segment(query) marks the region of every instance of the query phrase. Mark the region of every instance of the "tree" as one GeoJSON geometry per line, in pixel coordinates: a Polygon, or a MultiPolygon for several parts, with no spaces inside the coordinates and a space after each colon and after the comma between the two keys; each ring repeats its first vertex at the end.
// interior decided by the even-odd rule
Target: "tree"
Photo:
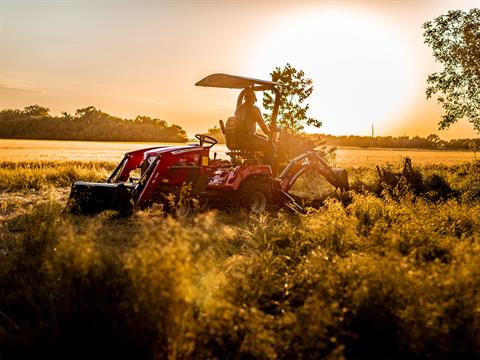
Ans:
{"type": "Polygon", "coordinates": [[[88,107],[77,109],[75,113],[75,116],[80,118],[82,117],[91,116],[94,114],[100,113],[101,111],[96,109],[94,106],[88,106],[88,107]]]}
{"type": "Polygon", "coordinates": [[[439,123],[439,129],[445,129],[462,118],[472,122],[476,130],[480,132],[480,9],[474,8],[467,12],[459,10],[451,11],[423,25],[425,42],[433,49],[433,55],[436,61],[442,63],[444,67],[443,71],[434,73],[428,76],[426,94],[430,99],[434,94],[438,94],[437,99],[445,111],[439,123]]]}
{"type": "MultiPolygon", "coordinates": [[[[309,108],[309,104],[303,104],[307,100],[313,91],[312,79],[306,78],[304,72],[296,69],[287,63],[284,68],[277,67],[271,74],[272,81],[284,84],[279,90],[281,95],[277,124],[293,133],[297,133],[303,129],[305,124],[317,127],[321,127],[322,123],[314,118],[310,118],[306,115],[309,108]]],[[[267,111],[264,115],[265,121],[270,122],[274,104],[274,96],[266,91],[263,98],[263,107],[267,111]]]]}
{"type": "Polygon", "coordinates": [[[24,114],[30,116],[38,116],[42,117],[49,116],[49,113],[50,109],[39,105],[29,105],[31,106],[26,106],[23,111],[24,114]]]}
{"type": "Polygon", "coordinates": [[[62,111],[62,115],[64,119],[70,119],[68,120],[72,119],[72,117],[70,113],[64,111],[63,113],[62,111]]]}
{"type": "Polygon", "coordinates": [[[168,125],[166,121],[164,120],[153,118],[152,120],[152,118],[148,116],[138,115],[134,120],[134,122],[145,124],[150,124],[161,127],[167,127],[168,125]]]}
{"type": "Polygon", "coordinates": [[[224,134],[222,132],[221,128],[217,127],[219,126],[214,126],[213,128],[209,128],[207,131],[206,135],[210,136],[217,140],[218,143],[222,143],[223,144],[226,142],[224,134]]]}
{"type": "Polygon", "coordinates": [[[427,142],[431,143],[433,147],[438,147],[442,144],[442,140],[440,138],[437,134],[431,134],[426,138],[427,142]]]}

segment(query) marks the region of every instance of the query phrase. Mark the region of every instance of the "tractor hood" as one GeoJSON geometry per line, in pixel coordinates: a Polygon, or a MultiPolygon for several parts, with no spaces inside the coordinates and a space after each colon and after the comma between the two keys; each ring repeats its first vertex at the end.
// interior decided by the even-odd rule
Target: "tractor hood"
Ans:
{"type": "Polygon", "coordinates": [[[220,73],[216,73],[208,76],[199,81],[194,85],[199,86],[211,87],[224,88],[228,88],[243,89],[248,87],[252,87],[258,85],[268,88],[273,89],[276,85],[281,86],[281,84],[275,82],[257,79],[239,76],[220,73]]]}
{"type": "Polygon", "coordinates": [[[189,146],[171,146],[161,147],[150,149],[146,151],[144,151],[144,158],[155,155],[159,155],[163,153],[172,153],[174,154],[187,153],[191,151],[196,151],[204,147],[197,145],[191,145],[189,146]]]}

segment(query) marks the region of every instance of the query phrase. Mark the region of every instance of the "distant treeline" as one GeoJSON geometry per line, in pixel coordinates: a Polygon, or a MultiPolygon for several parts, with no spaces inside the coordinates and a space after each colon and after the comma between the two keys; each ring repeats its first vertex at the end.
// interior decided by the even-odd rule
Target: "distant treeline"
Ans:
{"type": "Polygon", "coordinates": [[[342,146],[357,147],[396,148],[436,149],[451,149],[474,150],[480,149],[480,139],[456,139],[447,141],[440,139],[439,135],[433,134],[424,138],[417,136],[413,137],[405,136],[396,137],[386,136],[381,137],[355,136],[338,136],[318,134],[307,135],[316,139],[325,141],[328,146],[342,146]]]}
{"type": "Polygon", "coordinates": [[[14,110],[8,109],[0,111],[0,138],[30,139],[67,140],[112,141],[135,141],[158,142],[187,142],[187,134],[179,125],[168,125],[166,121],[145,116],[138,116],[133,120],[116,117],[103,112],[92,106],[78,109],[73,116],[65,112],[60,116],[50,116],[48,108],[37,105],[26,106],[23,110],[14,110]]]}
{"type": "MultiPolygon", "coordinates": [[[[472,150],[480,150],[480,138],[476,139],[456,139],[448,141],[440,139],[439,135],[433,134],[424,138],[419,136],[411,137],[406,136],[396,137],[387,136],[381,137],[357,136],[353,135],[347,136],[339,136],[320,134],[303,134],[307,139],[311,140],[313,144],[320,144],[324,143],[328,146],[343,147],[384,148],[412,148],[419,149],[472,150]]],[[[216,126],[207,130],[207,134],[215,138],[221,143],[225,142],[224,136],[219,128],[216,126]]]]}

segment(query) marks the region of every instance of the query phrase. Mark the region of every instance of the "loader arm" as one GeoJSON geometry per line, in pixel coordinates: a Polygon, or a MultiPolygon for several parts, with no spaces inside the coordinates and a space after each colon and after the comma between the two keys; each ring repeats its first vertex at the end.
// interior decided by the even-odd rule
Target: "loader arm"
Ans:
{"type": "Polygon", "coordinates": [[[144,159],[144,153],[147,151],[161,148],[163,147],[151,147],[126,153],[124,157],[109,177],[106,183],[124,182],[128,182],[130,172],[140,166],[144,159]]]}

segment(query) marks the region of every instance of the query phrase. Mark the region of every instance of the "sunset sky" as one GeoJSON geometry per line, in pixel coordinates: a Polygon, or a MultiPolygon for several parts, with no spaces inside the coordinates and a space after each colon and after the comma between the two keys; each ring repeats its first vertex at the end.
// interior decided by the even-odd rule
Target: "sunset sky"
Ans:
{"type": "Polygon", "coordinates": [[[466,120],[445,131],[437,131],[437,124],[442,112],[436,101],[425,99],[425,80],[428,74],[441,68],[433,61],[431,49],[423,43],[423,23],[451,10],[480,7],[480,1],[227,1],[20,1],[0,0],[0,108],[22,108],[27,105],[38,104],[48,107],[56,114],[91,105],[111,114],[129,118],[142,114],[163,119],[181,125],[190,134],[203,131],[234,113],[237,90],[195,87],[194,83],[208,74],[219,72],[269,79],[272,70],[289,62],[313,79],[315,90],[310,100],[311,116],[323,121],[322,133],[370,135],[373,123],[376,135],[428,135],[434,133],[445,139],[479,136],[466,120]]]}

